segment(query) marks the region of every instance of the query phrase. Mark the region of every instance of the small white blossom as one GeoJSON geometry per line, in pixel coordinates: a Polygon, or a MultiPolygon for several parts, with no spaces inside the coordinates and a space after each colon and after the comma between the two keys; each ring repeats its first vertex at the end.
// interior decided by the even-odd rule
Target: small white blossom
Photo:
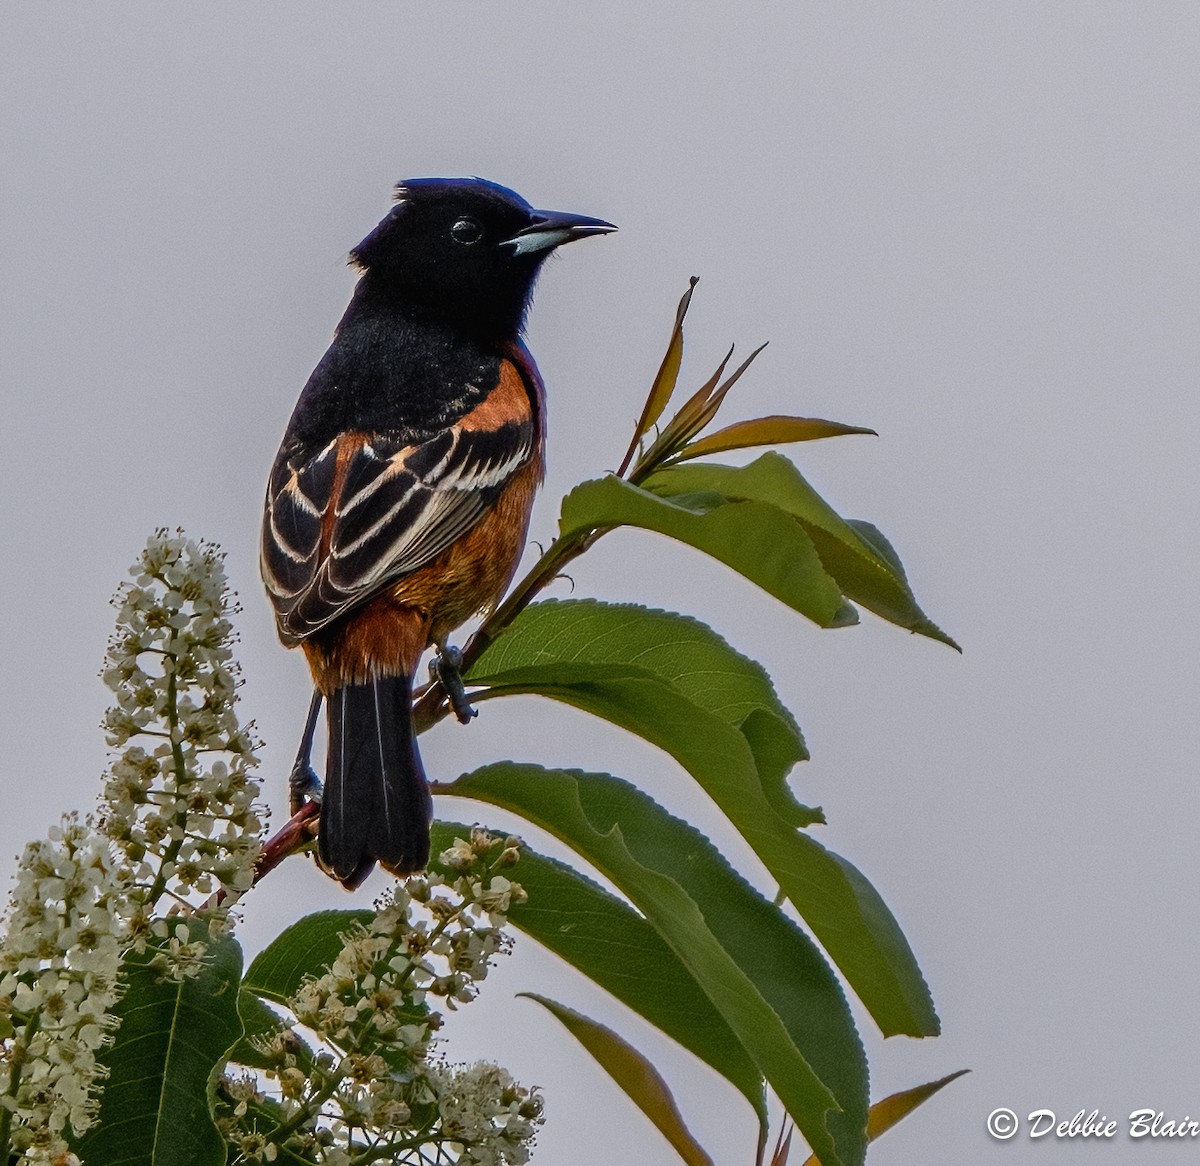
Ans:
{"type": "Polygon", "coordinates": [[[452,846],[440,854],[439,861],[444,865],[456,870],[466,869],[474,863],[476,856],[473,848],[469,842],[460,838],[454,840],[452,846]]]}

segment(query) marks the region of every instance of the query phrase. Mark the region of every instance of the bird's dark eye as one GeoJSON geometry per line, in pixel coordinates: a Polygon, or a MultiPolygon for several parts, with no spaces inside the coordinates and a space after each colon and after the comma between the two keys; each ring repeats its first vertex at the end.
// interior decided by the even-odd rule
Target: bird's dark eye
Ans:
{"type": "Polygon", "coordinates": [[[482,225],[475,219],[470,217],[461,217],[451,226],[451,236],[460,243],[467,245],[475,243],[482,237],[483,231],[482,225]]]}

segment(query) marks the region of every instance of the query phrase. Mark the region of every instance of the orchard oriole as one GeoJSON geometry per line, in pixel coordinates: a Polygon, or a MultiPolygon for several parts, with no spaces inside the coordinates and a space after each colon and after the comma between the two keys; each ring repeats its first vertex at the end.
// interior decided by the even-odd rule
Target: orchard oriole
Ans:
{"type": "Polygon", "coordinates": [[[545,408],[542,380],[521,336],[535,278],[549,252],[564,243],[616,229],[600,219],[534,209],[513,191],[480,179],[417,179],[399,184],[391,211],[349,255],[361,275],[331,344],[302,391],[270,473],[262,531],[261,567],[283,644],[304,648],[316,690],[294,779],[309,776],[308,751],[321,701],[327,705],[328,751],[317,852],[326,871],[351,889],[378,863],[401,876],[427,864],[432,805],[412,726],[411,705],[417,667],[427,646],[437,646],[446,679],[455,673],[445,637],[471,616],[494,605],[510,581],[524,546],[532,501],[544,471],[545,408]]]}

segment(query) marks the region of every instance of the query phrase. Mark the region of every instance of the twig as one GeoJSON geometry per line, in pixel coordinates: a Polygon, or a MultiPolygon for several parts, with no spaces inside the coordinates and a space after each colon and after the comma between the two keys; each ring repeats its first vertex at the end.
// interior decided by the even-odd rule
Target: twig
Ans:
{"type": "Polygon", "coordinates": [[[309,843],[312,837],[310,823],[319,815],[320,803],[308,800],[282,828],[265,843],[255,868],[254,881],[255,885],[287,857],[309,843]]]}

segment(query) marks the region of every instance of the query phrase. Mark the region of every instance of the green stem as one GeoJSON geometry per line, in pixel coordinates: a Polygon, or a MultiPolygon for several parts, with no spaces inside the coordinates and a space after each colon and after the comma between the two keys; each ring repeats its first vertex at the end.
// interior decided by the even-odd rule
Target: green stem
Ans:
{"type": "MultiPolygon", "coordinates": [[[[167,658],[173,664],[167,679],[167,716],[177,790],[181,790],[186,780],[186,764],[177,731],[179,723],[177,700],[177,676],[175,668],[177,657],[167,652],[167,658]]],[[[183,843],[183,837],[171,842],[163,852],[158,871],[149,893],[149,909],[153,910],[165,889],[167,880],[165,869],[178,855],[183,843]]],[[[186,822],[186,808],[183,821],[186,822]]]]}
{"type": "Polygon", "coordinates": [[[279,1145],[309,1119],[319,1115],[321,1108],[336,1092],[340,1079],[331,1072],[328,1082],[293,1117],[278,1125],[274,1129],[263,1135],[267,1142],[279,1145]]]}
{"type": "MultiPolygon", "coordinates": [[[[407,1138],[403,1142],[385,1141],[376,1147],[368,1148],[363,1153],[350,1157],[350,1166],[368,1166],[368,1164],[386,1159],[393,1159],[404,1151],[417,1150],[423,1161],[430,1161],[420,1150],[425,1141],[425,1130],[419,1135],[407,1138]]],[[[433,1128],[431,1123],[426,1130],[433,1128]]]]}

